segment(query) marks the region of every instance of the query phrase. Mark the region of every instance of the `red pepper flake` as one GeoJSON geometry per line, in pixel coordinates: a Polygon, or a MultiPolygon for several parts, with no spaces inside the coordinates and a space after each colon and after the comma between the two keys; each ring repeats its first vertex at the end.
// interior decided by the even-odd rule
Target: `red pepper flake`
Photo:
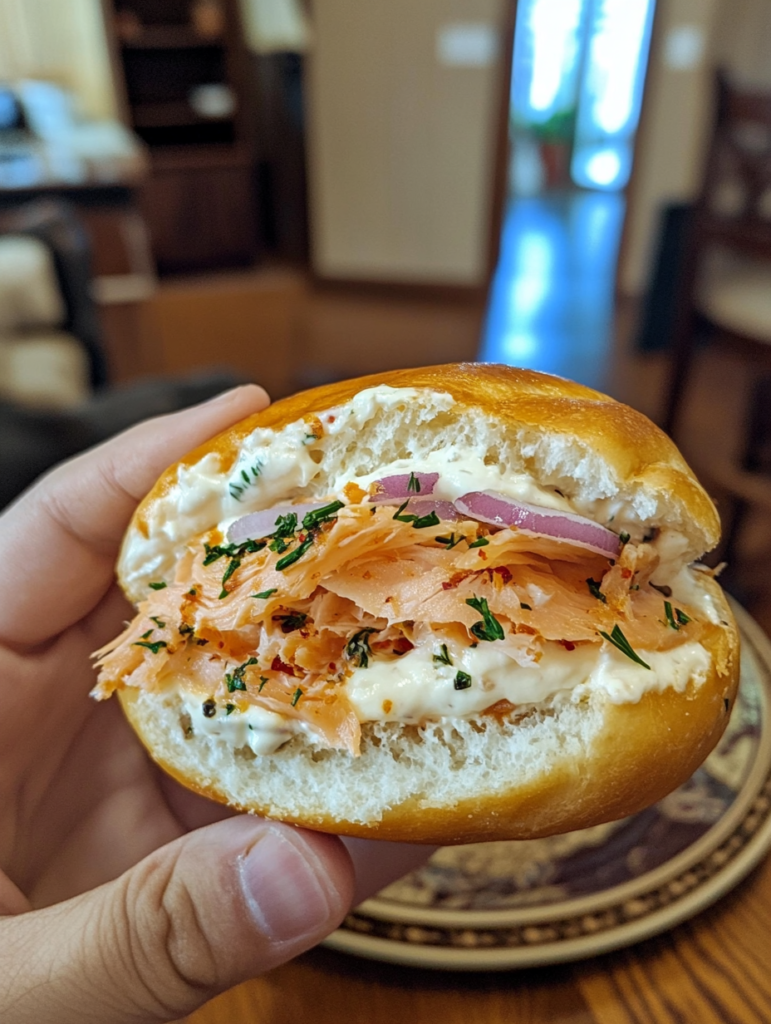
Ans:
{"type": "Polygon", "coordinates": [[[567,651],[573,651],[575,648],[575,643],[563,639],[558,641],[567,651]]]}
{"type": "Polygon", "coordinates": [[[280,657],[276,654],[271,664],[271,670],[277,672],[282,672],[291,676],[295,676],[295,671],[293,667],[282,661],[280,657]]]}
{"type": "Polygon", "coordinates": [[[335,416],[333,415],[328,415],[327,418],[327,422],[332,424],[335,420],[335,416]]]}
{"type": "Polygon", "coordinates": [[[470,576],[475,575],[475,573],[470,571],[454,573],[453,575],[449,580],[442,583],[443,590],[448,590],[453,589],[470,576]]]}
{"type": "Polygon", "coordinates": [[[627,568],[621,568],[621,575],[624,580],[627,580],[631,578],[633,574],[632,570],[627,568]]]}
{"type": "Polygon", "coordinates": [[[334,663],[329,663],[328,668],[329,671],[333,673],[337,671],[336,664],[334,663]]]}
{"type": "Polygon", "coordinates": [[[504,566],[499,566],[486,571],[488,571],[492,574],[497,574],[500,576],[501,580],[504,585],[508,584],[512,580],[512,575],[508,568],[504,566]]]}
{"type": "Polygon", "coordinates": [[[478,553],[479,557],[484,560],[487,560],[487,555],[481,548],[478,553]]]}
{"type": "Polygon", "coordinates": [[[392,648],[394,653],[398,654],[402,654],[406,653],[414,648],[414,644],[405,637],[399,637],[393,644],[392,648]]]}

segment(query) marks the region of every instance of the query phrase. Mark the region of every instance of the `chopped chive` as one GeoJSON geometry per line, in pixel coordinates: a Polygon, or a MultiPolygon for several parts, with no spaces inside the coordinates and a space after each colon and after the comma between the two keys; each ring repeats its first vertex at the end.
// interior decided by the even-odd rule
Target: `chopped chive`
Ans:
{"type": "Polygon", "coordinates": [[[277,588],[274,588],[258,593],[250,595],[252,598],[259,599],[267,599],[277,592],[277,588]]]}
{"type": "Polygon", "coordinates": [[[241,558],[248,553],[255,553],[261,551],[266,545],[266,541],[250,539],[238,545],[234,544],[226,545],[210,545],[204,542],[205,556],[203,563],[205,567],[216,562],[220,557],[236,558],[241,558]]]}
{"type": "Polygon", "coordinates": [[[630,534],[624,530],[619,533],[619,539],[622,545],[626,545],[630,540],[630,534]]]}
{"type": "Polygon", "coordinates": [[[159,628],[166,628],[166,623],[156,616],[150,616],[151,620],[155,622],[159,628]]]}
{"type": "Polygon", "coordinates": [[[236,705],[231,703],[227,703],[226,706],[226,715],[229,716],[236,709],[236,705]]]}
{"type": "Polygon", "coordinates": [[[277,517],[274,524],[276,529],[270,536],[278,538],[282,538],[291,537],[297,530],[298,522],[296,513],[291,512],[277,517]]]}
{"type": "Polygon", "coordinates": [[[434,654],[432,659],[434,662],[450,666],[454,665],[448,651],[447,645],[444,642],[441,646],[439,654],[434,654]]]}
{"type": "Polygon", "coordinates": [[[470,675],[464,672],[459,670],[456,674],[454,681],[454,690],[463,690],[469,688],[472,684],[472,680],[470,675]]]}
{"type": "Polygon", "coordinates": [[[479,548],[489,545],[489,540],[484,537],[480,537],[468,545],[470,549],[475,548],[479,548]]]}
{"type": "Polygon", "coordinates": [[[275,567],[277,571],[282,571],[301,559],[314,542],[313,534],[309,534],[304,541],[303,541],[292,551],[278,560],[275,567]]]}
{"type": "Polygon", "coordinates": [[[669,601],[664,601],[665,617],[666,617],[667,625],[674,630],[679,630],[680,625],[676,620],[674,616],[672,605],[669,601]]]}
{"type": "Polygon", "coordinates": [[[406,515],[406,516],[402,514],[404,510],[409,504],[409,499],[398,508],[396,513],[391,517],[395,520],[406,522],[412,522],[416,516],[410,515],[406,515]]]}
{"type": "Polygon", "coordinates": [[[181,623],[178,628],[178,632],[182,635],[194,634],[194,628],[186,623],[181,623]]]}
{"type": "Polygon", "coordinates": [[[484,620],[474,624],[471,628],[471,633],[479,640],[487,641],[504,640],[504,630],[500,623],[490,611],[486,599],[474,597],[467,599],[465,603],[480,613],[484,620]]]}
{"type": "Polygon", "coordinates": [[[631,660],[650,670],[650,666],[639,657],[631,646],[618,625],[616,623],[610,635],[604,631],[598,631],[603,638],[612,644],[631,660]]]}
{"type": "Polygon", "coordinates": [[[222,578],[222,584],[223,592],[226,593],[225,589],[225,585],[234,573],[240,566],[242,562],[241,557],[237,556],[231,558],[222,578]]]}
{"type": "Polygon", "coordinates": [[[456,538],[454,531],[448,536],[435,538],[436,542],[443,545],[446,545],[448,550],[450,550],[456,546],[463,539],[462,535],[456,538]]]}
{"type": "Polygon", "coordinates": [[[152,628],[151,628],[141,635],[141,639],[144,640],[148,639],[154,631],[152,628]]]}
{"type": "Polygon", "coordinates": [[[247,688],[244,679],[244,675],[247,668],[258,663],[256,657],[251,657],[245,662],[239,666],[231,673],[225,674],[225,681],[229,693],[236,691],[245,691],[247,688]]]}
{"type": "Polygon", "coordinates": [[[195,587],[192,587],[188,592],[188,596],[197,596],[197,591],[195,587]]]}
{"type": "Polygon", "coordinates": [[[419,516],[409,513],[403,515],[404,509],[409,505],[409,498],[398,509],[392,518],[395,520],[407,523],[412,523],[414,528],[419,529],[439,525],[440,520],[435,510],[433,510],[425,516],[419,516]]]}
{"type": "Polygon", "coordinates": [[[137,641],[132,645],[143,647],[149,649],[154,654],[158,654],[161,649],[167,647],[167,643],[164,641],[149,642],[145,640],[137,641]]]}
{"type": "Polygon", "coordinates": [[[435,510],[433,510],[428,514],[421,517],[413,517],[413,528],[418,529],[440,525],[440,520],[435,510]]]}
{"type": "Polygon", "coordinates": [[[408,493],[419,493],[421,490],[421,486],[419,480],[415,476],[414,472],[411,472],[408,480],[407,489],[408,493]]]}
{"type": "Polygon", "coordinates": [[[281,631],[287,634],[302,628],[305,624],[308,618],[308,614],[297,612],[293,612],[288,614],[281,614],[272,616],[273,621],[281,622],[281,631]]]}
{"type": "Polygon", "coordinates": [[[157,591],[167,588],[167,583],[163,581],[158,582],[150,582],[149,587],[154,590],[157,591]]]}
{"type": "Polygon", "coordinates": [[[344,502],[337,500],[317,510],[308,512],[304,517],[302,524],[305,530],[311,530],[316,528],[323,523],[336,517],[337,512],[344,507],[344,502]]]}
{"type": "Polygon", "coordinates": [[[258,688],[258,693],[261,692],[264,687],[267,683],[268,682],[268,678],[264,676],[260,675],[260,684],[258,688]]]}
{"type": "Polygon", "coordinates": [[[369,643],[369,635],[378,631],[372,628],[366,628],[359,631],[353,635],[346,645],[345,651],[348,658],[354,661],[358,661],[358,667],[368,668],[369,658],[373,656],[369,643]]]}
{"type": "Polygon", "coordinates": [[[292,696],[291,702],[291,706],[294,707],[297,705],[300,699],[303,695],[302,689],[298,687],[295,691],[292,696]]]}
{"type": "Polygon", "coordinates": [[[607,604],[607,600],[606,595],[602,593],[600,589],[601,583],[590,577],[585,580],[591,595],[602,602],[607,604]]]}
{"type": "Polygon", "coordinates": [[[289,542],[283,537],[275,537],[269,545],[269,549],[281,555],[289,546],[289,542]]]}
{"type": "Polygon", "coordinates": [[[678,622],[682,625],[686,625],[692,621],[691,617],[678,608],[675,608],[675,614],[678,622]]]}

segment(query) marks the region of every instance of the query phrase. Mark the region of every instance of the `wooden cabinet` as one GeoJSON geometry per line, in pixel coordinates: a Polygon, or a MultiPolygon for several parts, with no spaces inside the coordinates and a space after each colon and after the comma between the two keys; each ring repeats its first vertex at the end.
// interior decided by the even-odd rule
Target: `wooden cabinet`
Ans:
{"type": "Polygon", "coordinates": [[[126,122],[150,149],[151,173],[139,199],[148,225],[154,254],[160,273],[203,270],[251,263],[256,255],[258,230],[255,202],[254,115],[249,56],[244,45],[237,0],[106,0],[105,5],[117,80],[126,122]]]}
{"type": "Polygon", "coordinates": [[[226,153],[168,153],[156,158],[152,173],[140,196],[140,204],[150,231],[152,248],[160,273],[179,272],[248,265],[255,255],[257,229],[254,205],[253,164],[249,154],[233,151],[226,153]]]}

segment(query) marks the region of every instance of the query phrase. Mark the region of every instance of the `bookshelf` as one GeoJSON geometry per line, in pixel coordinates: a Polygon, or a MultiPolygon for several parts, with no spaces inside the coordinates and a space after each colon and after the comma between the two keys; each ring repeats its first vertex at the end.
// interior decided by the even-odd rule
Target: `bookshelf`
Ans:
{"type": "Polygon", "coordinates": [[[126,123],[149,148],[151,174],[139,199],[149,229],[159,273],[194,271],[249,264],[255,258],[257,234],[255,194],[255,99],[249,55],[244,44],[237,0],[103,0],[120,106],[126,123]]]}

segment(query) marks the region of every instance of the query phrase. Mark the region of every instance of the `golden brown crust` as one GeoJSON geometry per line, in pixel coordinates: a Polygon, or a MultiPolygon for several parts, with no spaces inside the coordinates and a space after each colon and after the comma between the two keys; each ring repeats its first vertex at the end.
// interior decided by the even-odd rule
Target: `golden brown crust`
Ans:
{"type": "MultiPolygon", "coordinates": [[[[219,453],[223,472],[229,470],[237,458],[240,443],[257,427],[278,429],[350,401],[360,390],[377,386],[424,388],[451,394],[460,407],[477,408],[498,418],[504,426],[521,427],[576,437],[601,455],[621,481],[632,482],[659,492],[677,496],[687,508],[688,516],[704,537],[704,550],[710,550],[719,540],[720,526],[716,510],[671,440],[644,415],[590,388],[561,378],[501,365],[468,363],[387,372],[323,386],[285,398],[241,422],[185,456],[181,465],[192,465],[211,452],[219,453]]],[[[147,536],[147,510],[175,484],[177,476],[176,463],[159,480],[137,509],[132,525],[147,536]]]]}
{"type": "MultiPolygon", "coordinates": [[[[660,693],[650,691],[636,704],[606,705],[604,727],[585,758],[560,762],[532,783],[490,793],[474,793],[453,806],[426,807],[425,798],[384,809],[382,819],[369,825],[334,818],[317,807],[309,806],[306,814],[281,814],[282,819],[311,829],[376,839],[443,844],[538,837],[586,827],[632,814],[656,801],[687,780],[713,748],[725,729],[739,681],[739,639],[736,624],[717,583],[705,581],[726,625],[713,628],[703,642],[712,655],[713,670],[705,682],[679,693],[670,688],[660,693]]],[[[148,742],[142,717],[137,710],[138,692],[129,688],[119,691],[125,713],[157,762],[186,787],[220,802],[228,803],[227,793],[201,775],[183,775],[173,761],[148,742]]],[[[269,809],[256,793],[253,802],[238,809],[267,815],[269,809]]]]}

